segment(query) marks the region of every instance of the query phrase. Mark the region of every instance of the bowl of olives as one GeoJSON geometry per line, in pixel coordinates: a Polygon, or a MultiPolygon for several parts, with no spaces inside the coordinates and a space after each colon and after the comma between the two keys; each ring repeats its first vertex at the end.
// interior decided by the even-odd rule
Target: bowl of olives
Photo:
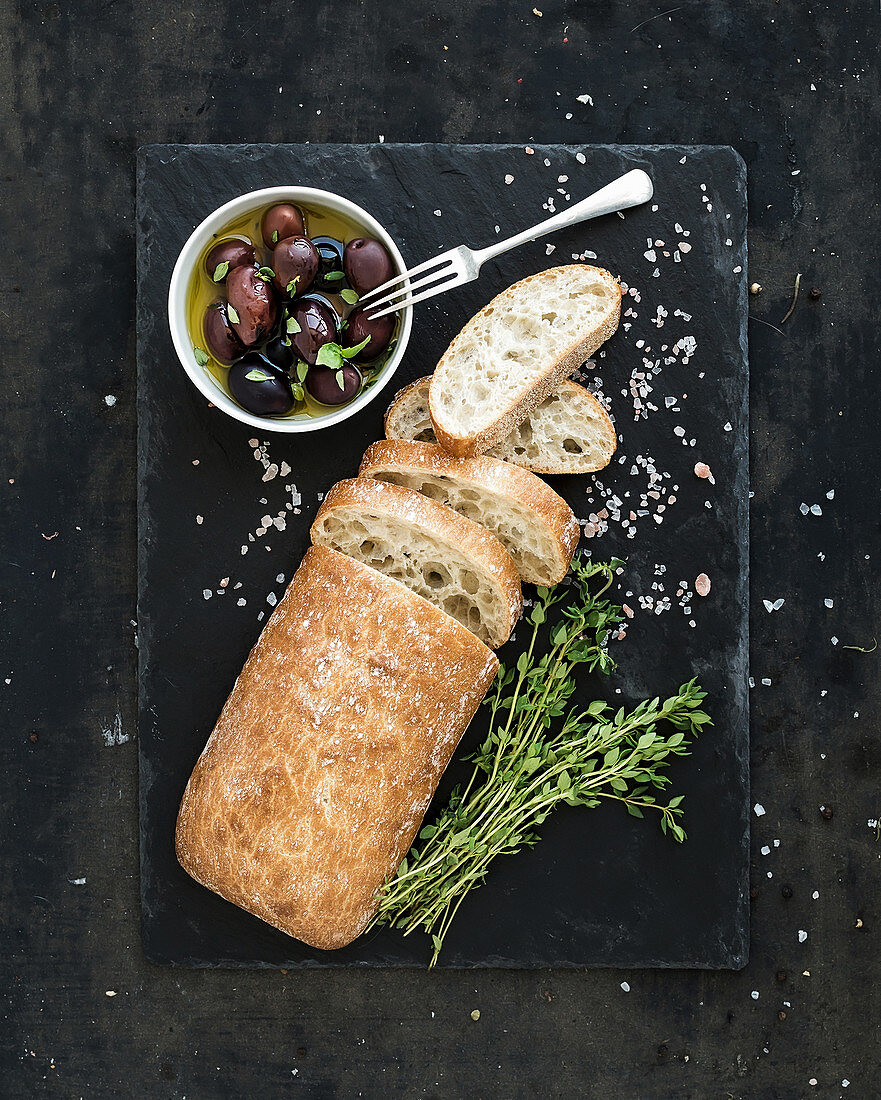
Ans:
{"type": "Polygon", "coordinates": [[[333,193],[309,187],[269,187],[240,196],[215,210],[191,233],[176,262],[169,289],[169,322],[174,347],[188,376],[206,398],[229,415],[249,425],[279,432],[311,432],[350,417],[370,402],[391,379],[403,357],[412,328],[412,307],[374,320],[358,303],[361,296],[407,269],[396,244],[379,222],[355,203],[333,193]]]}

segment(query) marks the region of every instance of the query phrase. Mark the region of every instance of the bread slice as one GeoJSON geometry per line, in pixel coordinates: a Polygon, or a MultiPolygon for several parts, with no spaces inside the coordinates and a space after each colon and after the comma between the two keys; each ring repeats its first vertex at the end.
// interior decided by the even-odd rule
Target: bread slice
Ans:
{"type": "Polygon", "coordinates": [[[497,459],[482,457],[458,460],[433,443],[383,440],[372,444],[364,455],[358,475],[405,486],[448,506],[490,530],[509,552],[523,580],[538,585],[555,585],[566,575],[580,534],[579,522],[565,500],[532,473],[497,459]]]}
{"type": "MultiPolygon", "coordinates": [[[[541,474],[556,475],[595,472],[607,466],[618,444],[615,429],[608,412],[592,393],[577,383],[567,380],[537,406],[498,444],[485,452],[486,456],[501,459],[541,474]]],[[[390,439],[437,442],[428,408],[430,376],[425,376],[408,385],[397,394],[385,415],[385,436],[390,439]]]]}
{"type": "Polygon", "coordinates": [[[617,328],[620,315],[621,288],[610,272],[585,265],[567,265],[530,276],[499,294],[464,326],[445,352],[430,380],[429,411],[439,444],[456,457],[469,457],[486,451],[498,443],[611,336],[617,328]]]}
{"type": "Polygon", "coordinates": [[[339,481],[329,492],[317,514],[310,531],[312,542],[343,552],[402,583],[449,614],[493,649],[507,641],[523,607],[518,571],[508,552],[487,529],[409,488],[367,478],[339,481]]]}
{"type": "Polygon", "coordinates": [[[199,883],[288,934],[323,950],[343,947],[363,931],[377,909],[382,886],[393,875],[412,844],[443,771],[497,671],[498,659],[471,632],[408,589],[349,557],[323,547],[311,547],[264,628],[230,694],[186,787],[177,820],[176,849],[181,866],[199,883]]]}

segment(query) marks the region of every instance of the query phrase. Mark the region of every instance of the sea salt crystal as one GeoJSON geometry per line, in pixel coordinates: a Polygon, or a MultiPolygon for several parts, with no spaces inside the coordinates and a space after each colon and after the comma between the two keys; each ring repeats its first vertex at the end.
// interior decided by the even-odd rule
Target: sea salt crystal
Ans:
{"type": "Polygon", "coordinates": [[[756,803],[754,806],[754,812],[757,817],[764,816],[766,812],[765,808],[760,804],[756,803]]]}
{"type": "Polygon", "coordinates": [[[810,512],[814,515],[818,516],[822,515],[822,510],[820,504],[813,504],[810,508],[810,512]]]}
{"type": "Polygon", "coordinates": [[[834,605],[833,599],[829,598],[825,598],[824,603],[825,607],[831,609],[834,605]]]}
{"type": "Polygon", "coordinates": [[[798,930],[798,942],[803,943],[808,939],[808,933],[804,930],[798,930]]]}

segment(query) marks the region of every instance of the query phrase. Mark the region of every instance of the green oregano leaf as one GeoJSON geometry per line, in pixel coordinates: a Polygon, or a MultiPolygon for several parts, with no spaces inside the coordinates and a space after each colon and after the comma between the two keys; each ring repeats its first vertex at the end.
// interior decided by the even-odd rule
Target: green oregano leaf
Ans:
{"type": "Polygon", "coordinates": [[[292,392],[296,401],[301,402],[305,400],[305,396],[303,386],[298,382],[292,384],[292,392]]]}
{"type": "Polygon", "coordinates": [[[200,347],[197,346],[193,348],[195,362],[201,367],[207,366],[210,358],[206,351],[200,347]]]}
{"type": "Polygon", "coordinates": [[[331,271],[322,276],[325,282],[329,282],[342,280],[345,276],[343,271],[331,271]]]}
{"type": "Polygon", "coordinates": [[[294,317],[288,317],[286,321],[286,332],[289,334],[296,334],[302,331],[301,327],[294,317]]]}
{"type": "Polygon", "coordinates": [[[231,304],[227,304],[227,314],[231,322],[238,323],[240,320],[239,314],[231,304]]]}
{"type": "Polygon", "coordinates": [[[294,295],[296,291],[299,280],[299,276],[295,276],[289,281],[287,285],[286,290],[289,295],[294,295]]]}
{"type": "Polygon", "coordinates": [[[258,382],[264,382],[272,380],[272,375],[265,371],[259,368],[253,368],[246,373],[245,378],[248,380],[258,382]]]}
{"type": "Polygon", "coordinates": [[[296,371],[296,376],[299,382],[303,383],[308,373],[309,367],[305,361],[301,360],[297,362],[296,371]]]}
{"type": "Polygon", "coordinates": [[[279,239],[279,235],[278,230],[274,230],[271,235],[271,241],[273,244],[277,244],[279,239]]]}
{"type": "Polygon", "coordinates": [[[316,365],[326,366],[335,370],[342,366],[343,360],[342,350],[337,343],[329,342],[321,347],[318,352],[316,358],[316,365]]]}
{"type": "Polygon", "coordinates": [[[360,299],[358,295],[353,289],[345,288],[340,291],[340,295],[346,303],[353,305],[360,299]]]}
{"type": "Polygon", "coordinates": [[[345,390],[345,378],[344,373],[342,369],[335,371],[335,380],[340,390],[344,392],[345,390]]]}
{"type": "Polygon", "coordinates": [[[348,360],[354,358],[370,341],[371,337],[368,335],[365,339],[358,344],[349,348],[340,348],[340,353],[343,358],[348,360]]]}
{"type": "Polygon", "coordinates": [[[220,282],[225,278],[229,271],[230,266],[228,261],[223,261],[216,266],[212,278],[215,283],[220,282]]]}
{"type": "Polygon", "coordinates": [[[267,266],[262,266],[258,268],[257,274],[263,281],[270,282],[275,278],[275,273],[273,269],[267,266]]]}

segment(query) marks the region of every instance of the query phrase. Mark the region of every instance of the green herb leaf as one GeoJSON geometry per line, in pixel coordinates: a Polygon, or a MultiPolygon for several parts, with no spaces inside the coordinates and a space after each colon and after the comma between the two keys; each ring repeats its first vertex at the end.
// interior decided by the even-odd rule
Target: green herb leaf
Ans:
{"type": "Polygon", "coordinates": [[[344,373],[341,368],[335,372],[335,380],[340,390],[344,392],[345,390],[345,377],[344,373]]]}
{"type": "Polygon", "coordinates": [[[344,359],[352,359],[364,349],[370,341],[371,337],[368,335],[365,339],[358,344],[349,348],[341,348],[340,353],[344,359]]]}
{"type": "Polygon", "coordinates": [[[300,276],[295,276],[289,281],[287,285],[286,290],[289,295],[295,295],[300,276]]]}
{"type": "Polygon", "coordinates": [[[353,305],[358,302],[359,298],[358,294],[353,289],[345,288],[340,291],[340,295],[346,303],[353,305]]]}
{"type": "Polygon", "coordinates": [[[299,360],[296,367],[296,376],[299,382],[303,383],[308,373],[309,367],[305,361],[299,360]]]}
{"type": "Polygon", "coordinates": [[[288,317],[286,321],[286,332],[289,334],[294,334],[299,333],[302,331],[301,327],[294,317],[288,317]]]}
{"type": "Polygon", "coordinates": [[[337,343],[329,342],[321,347],[318,352],[316,358],[316,365],[326,366],[332,369],[337,369],[342,366],[343,360],[342,350],[337,343]]]}
{"type": "Polygon", "coordinates": [[[212,278],[215,283],[221,282],[225,278],[229,271],[230,266],[228,261],[223,261],[216,266],[212,278]]]}
{"type": "Polygon", "coordinates": [[[271,235],[271,241],[273,244],[277,244],[279,239],[279,235],[278,230],[274,230],[271,235]]]}
{"type": "Polygon", "coordinates": [[[197,346],[193,348],[195,362],[201,367],[206,366],[210,360],[210,358],[206,351],[200,347],[197,346]]]}
{"type": "Polygon", "coordinates": [[[258,382],[264,382],[272,380],[272,375],[265,371],[259,368],[253,368],[244,375],[247,380],[258,382]]]}
{"type": "Polygon", "coordinates": [[[343,271],[331,271],[322,276],[324,280],[330,282],[342,280],[345,276],[343,271]]]}
{"type": "Polygon", "coordinates": [[[537,601],[529,616],[532,635],[517,662],[500,669],[495,687],[486,700],[491,712],[488,736],[471,759],[475,769],[467,786],[456,789],[436,819],[425,827],[407,857],[406,869],[386,884],[374,923],[386,923],[407,933],[419,927],[431,936],[433,949],[430,966],[435,964],[451,922],[465,896],[484,881],[491,861],[537,844],[541,822],[560,804],[593,808],[607,800],[618,800],[633,818],[642,818],[648,809],[658,813],[662,831],[678,842],[684,841],[679,795],[664,805],[657,797],[671,783],[664,769],[672,759],[689,751],[687,736],[694,736],[711,721],[700,707],[705,695],[692,680],[667,700],[650,699],[615,712],[601,699],[576,712],[569,704],[576,690],[575,669],[611,671],[615,665],[605,646],[612,629],[622,620],[621,609],[601,598],[622,566],[617,560],[603,563],[582,559],[573,563],[574,599],[556,612],[545,653],[539,644],[543,623],[567,596],[566,588],[537,588],[537,601]]]}
{"type": "Polygon", "coordinates": [[[303,386],[298,383],[293,383],[291,388],[294,397],[296,401],[301,402],[305,400],[305,396],[303,386]]]}
{"type": "Polygon", "coordinates": [[[230,304],[228,302],[227,307],[227,314],[230,321],[234,323],[239,323],[240,319],[239,315],[235,308],[230,304]]]}
{"type": "Polygon", "coordinates": [[[262,266],[258,268],[257,274],[264,282],[271,282],[275,277],[275,273],[273,269],[267,266],[262,266]]]}

